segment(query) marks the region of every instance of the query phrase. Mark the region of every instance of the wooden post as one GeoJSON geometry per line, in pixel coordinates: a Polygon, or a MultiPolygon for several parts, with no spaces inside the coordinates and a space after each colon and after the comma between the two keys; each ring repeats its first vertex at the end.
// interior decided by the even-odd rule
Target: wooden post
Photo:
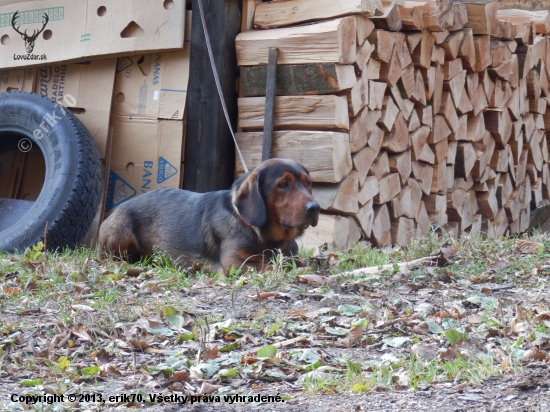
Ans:
{"type": "Polygon", "coordinates": [[[272,140],[274,121],[276,87],[277,65],[278,49],[274,47],[270,47],[269,50],[266,85],[266,89],[264,127],[262,154],[262,162],[270,158],[271,158],[272,140]]]}
{"type": "MultiPolygon", "coordinates": [[[[197,1],[192,0],[193,11],[189,86],[187,97],[187,123],[184,166],[184,189],[200,192],[204,192],[229,188],[234,180],[235,152],[234,145],[223,111],[210,64],[197,1]]],[[[205,13],[205,19],[220,80],[222,90],[230,117],[235,129],[237,113],[237,95],[235,91],[235,77],[238,70],[235,47],[235,38],[240,31],[241,15],[241,0],[202,0],[205,13]]]]}

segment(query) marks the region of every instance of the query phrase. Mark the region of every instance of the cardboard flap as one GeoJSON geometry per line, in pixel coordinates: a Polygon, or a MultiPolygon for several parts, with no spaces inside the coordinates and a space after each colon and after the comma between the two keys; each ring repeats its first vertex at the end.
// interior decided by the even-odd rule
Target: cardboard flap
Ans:
{"type": "Polygon", "coordinates": [[[0,67],[18,67],[73,60],[96,56],[108,56],[132,53],[183,49],[185,18],[185,2],[181,0],[170,0],[154,2],[147,0],[120,0],[114,1],[84,0],[43,0],[12,3],[0,6],[0,36],[3,40],[0,46],[0,67]]]}

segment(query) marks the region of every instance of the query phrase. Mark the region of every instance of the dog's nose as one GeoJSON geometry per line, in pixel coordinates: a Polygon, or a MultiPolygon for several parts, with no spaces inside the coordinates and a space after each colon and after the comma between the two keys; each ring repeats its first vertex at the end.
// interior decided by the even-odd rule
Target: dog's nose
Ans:
{"type": "Polygon", "coordinates": [[[309,216],[313,216],[318,214],[320,210],[320,207],[318,203],[313,201],[309,201],[305,206],[306,212],[309,216]]]}

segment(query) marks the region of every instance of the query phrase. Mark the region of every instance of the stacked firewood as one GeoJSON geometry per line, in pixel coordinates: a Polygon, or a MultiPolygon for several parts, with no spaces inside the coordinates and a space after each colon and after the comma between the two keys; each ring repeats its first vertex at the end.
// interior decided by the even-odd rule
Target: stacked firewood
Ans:
{"type": "MultiPolygon", "coordinates": [[[[238,141],[249,169],[257,164],[261,157],[265,102],[265,80],[269,46],[278,48],[278,67],[272,156],[295,159],[309,169],[314,182],[314,196],[324,211],[318,228],[311,233],[316,239],[345,249],[362,238],[378,246],[393,244],[403,245],[435,228],[456,236],[483,231],[494,237],[527,229],[531,209],[549,197],[549,155],[546,131],[550,131],[549,45],[550,21],[548,11],[497,10],[497,0],[381,2],[377,0],[288,0],[255,4],[255,14],[243,16],[255,27],[236,36],[237,59],[241,67],[238,141]]],[[[243,169],[237,160],[238,174],[243,169]]]]}

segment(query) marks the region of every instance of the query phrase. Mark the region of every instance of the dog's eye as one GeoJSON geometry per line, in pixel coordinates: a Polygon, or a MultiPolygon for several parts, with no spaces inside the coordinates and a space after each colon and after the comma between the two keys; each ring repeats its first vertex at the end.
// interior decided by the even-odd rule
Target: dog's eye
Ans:
{"type": "Polygon", "coordinates": [[[309,188],[312,186],[312,182],[311,181],[307,181],[306,183],[306,187],[309,188]]]}
{"type": "Polygon", "coordinates": [[[284,181],[286,182],[283,182],[279,183],[278,187],[281,188],[287,188],[289,186],[288,182],[284,181]]]}

